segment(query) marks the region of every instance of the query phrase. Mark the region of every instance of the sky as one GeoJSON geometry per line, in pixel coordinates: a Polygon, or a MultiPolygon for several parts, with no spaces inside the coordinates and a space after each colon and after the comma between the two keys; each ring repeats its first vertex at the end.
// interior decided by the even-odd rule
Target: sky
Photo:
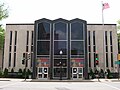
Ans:
{"type": "MultiPolygon", "coordinates": [[[[102,24],[102,1],[100,0],[0,0],[5,3],[5,7],[8,7],[9,15],[9,17],[1,22],[1,23],[5,25],[7,23],[34,23],[34,21],[42,18],[46,18],[52,20],[59,18],[61,18],[69,20],[76,18],[82,19],[87,21],[88,24],[93,23],[102,24]]],[[[103,10],[104,19],[104,23],[107,24],[117,24],[117,22],[120,18],[120,10],[119,12],[120,6],[120,0],[103,0],[103,3],[109,3],[110,8],[103,10]]]]}

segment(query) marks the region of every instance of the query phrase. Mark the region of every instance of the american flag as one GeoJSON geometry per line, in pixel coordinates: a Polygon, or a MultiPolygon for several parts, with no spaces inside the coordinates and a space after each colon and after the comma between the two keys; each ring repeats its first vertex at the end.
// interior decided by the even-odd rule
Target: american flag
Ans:
{"type": "Polygon", "coordinates": [[[103,3],[102,6],[103,6],[103,10],[111,7],[109,5],[108,3],[103,3]]]}

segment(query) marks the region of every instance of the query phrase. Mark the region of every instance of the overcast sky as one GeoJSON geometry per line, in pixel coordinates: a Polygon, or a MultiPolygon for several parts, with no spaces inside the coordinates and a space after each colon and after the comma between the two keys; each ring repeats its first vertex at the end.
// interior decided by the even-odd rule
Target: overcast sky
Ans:
{"type": "MultiPolygon", "coordinates": [[[[3,0],[3,2],[7,5],[5,6],[9,6],[9,17],[3,21],[1,22],[5,24],[8,23],[34,23],[34,21],[38,19],[45,18],[53,20],[58,18],[62,18],[70,20],[75,18],[79,18],[87,21],[87,23],[102,23],[102,7],[101,0],[3,0]]],[[[115,24],[118,22],[116,21],[120,19],[120,0],[103,0],[104,3],[109,3],[110,8],[104,10],[104,23],[109,24],[115,24]]]]}

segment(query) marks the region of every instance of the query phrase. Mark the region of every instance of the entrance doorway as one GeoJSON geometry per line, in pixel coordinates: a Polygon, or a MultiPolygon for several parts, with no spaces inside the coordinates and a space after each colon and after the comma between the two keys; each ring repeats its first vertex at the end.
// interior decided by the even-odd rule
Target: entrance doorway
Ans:
{"type": "Polygon", "coordinates": [[[61,59],[63,60],[59,59],[54,59],[54,63],[53,74],[53,78],[56,79],[66,79],[67,77],[67,59],[61,59]]]}
{"type": "Polygon", "coordinates": [[[48,79],[48,67],[38,67],[38,79],[48,79]]]}
{"type": "Polygon", "coordinates": [[[72,79],[83,79],[83,67],[72,67],[72,79]]]}

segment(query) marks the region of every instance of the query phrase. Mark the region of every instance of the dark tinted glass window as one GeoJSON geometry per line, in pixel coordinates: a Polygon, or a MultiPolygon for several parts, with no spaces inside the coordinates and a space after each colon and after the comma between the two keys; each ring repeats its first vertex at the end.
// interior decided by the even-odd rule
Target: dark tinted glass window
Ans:
{"type": "Polygon", "coordinates": [[[91,41],[90,40],[90,31],[88,31],[88,44],[89,46],[91,41]]]}
{"type": "Polygon", "coordinates": [[[89,67],[91,67],[91,53],[89,53],[89,67]]]}
{"type": "Polygon", "coordinates": [[[16,64],[16,53],[14,53],[14,64],[13,64],[15,68],[16,64]]]}
{"type": "Polygon", "coordinates": [[[11,53],[9,53],[9,68],[11,65],[11,53]]]}
{"type": "Polygon", "coordinates": [[[71,44],[71,55],[83,55],[84,53],[84,46],[82,41],[72,41],[71,44]]]}
{"type": "Polygon", "coordinates": [[[113,47],[111,45],[110,49],[111,47],[111,52],[113,52],[113,47]]]}
{"type": "Polygon", "coordinates": [[[96,46],[93,46],[93,52],[96,52],[96,46]]]}
{"type": "Polygon", "coordinates": [[[67,38],[67,29],[66,31],[67,28],[65,23],[59,22],[57,23],[55,23],[54,29],[55,27],[54,32],[54,39],[57,40],[66,40],[67,38]]]}
{"type": "Polygon", "coordinates": [[[12,45],[12,31],[10,31],[10,45],[12,45]]]}
{"type": "Polygon", "coordinates": [[[50,24],[46,22],[42,22],[44,23],[39,23],[38,26],[38,39],[41,40],[50,40],[50,24]]]}
{"type": "Polygon", "coordinates": [[[96,62],[95,64],[96,60],[96,53],[93,53],[94,57],[94,67],[96,67],[96,62]]]}
{"type": "Polygon", "coordinates": [[[112,45],[112,31],[110,31],[110,45],[112,45]]]}
{"type": "Polygon", "coordinates": [[[89,52],[91,52],[91,46],[88,47],[89,52]]]}
{"type": "Polygon", "coordinates": [[[11,52],[12,48],[12,46],[9,46],[9,52],[11,52]]]}
{"type": "Polygon", "coordinates": [[[32,38],[31,41],[31,45],[33,45],[33,38],[34,40],[33,36],[34,34],[32,30],[32,36],[31,34],[32,38]]]}
{"type": "Polygon", "coordinates": [[[93,45],[95,45],[95,31],[93,31],[93,45]]]}
{"type": "Polygon", "coordinates": [[[113,53],[111,53],[111,67],[113,67],[113,53]]]}
{"type": "Polygon", "coordinates": [[[83,23],[75,22],[76,23],[72,23],[71,26],[71,39],[74,40],[82,40],[83,38],[83,23]]]}
{"type": "Polygon", "coordinates": [[[108,52],[108,46],[106,46],[106,52],[108,52]]]}
{"type": "Polygon", "coordinates": [[[28,52],[28,48],[29,49],[27,45],[26,47],[26,52],[28,52]]]}
{"type": "Polygon", "coordinates": [[[28,45],[29,41],[29,31],[27,31],[27,38],[26,45],[28,45]]]}
{"type": "Polygon", "coordinates": [[[105,45],[107,45],[107,31],[105,31],[105,45]]]}
{"type": "Polygon", "coordinates": [[[65,55],[67,54],[67,48],[66,44],[67,46],[66,41],[55,41],[54,44],[54,54],[56,55],[60,55],[60,50],[62,50],[64,56],[65,55]]]}
{"type": "Polygon", "coordinates": [[[16,46],[14,46],[14,52],[16,52],[16,46]]]}
{"type": "Polygon", "coordinates": [[[49,55],[50,46],[50,42],[48,41],[38,41],[37,46],[37,55],[49,55]]]}
{"type": "Polygon", "coordinates": [[[17,31],[15,31],[15,46],[17,43],[17,31]]]}
{"type": "Polygon", "coordinates": [[[108,67],[108,53],[106,53],[106,67],[108,67]]]}

